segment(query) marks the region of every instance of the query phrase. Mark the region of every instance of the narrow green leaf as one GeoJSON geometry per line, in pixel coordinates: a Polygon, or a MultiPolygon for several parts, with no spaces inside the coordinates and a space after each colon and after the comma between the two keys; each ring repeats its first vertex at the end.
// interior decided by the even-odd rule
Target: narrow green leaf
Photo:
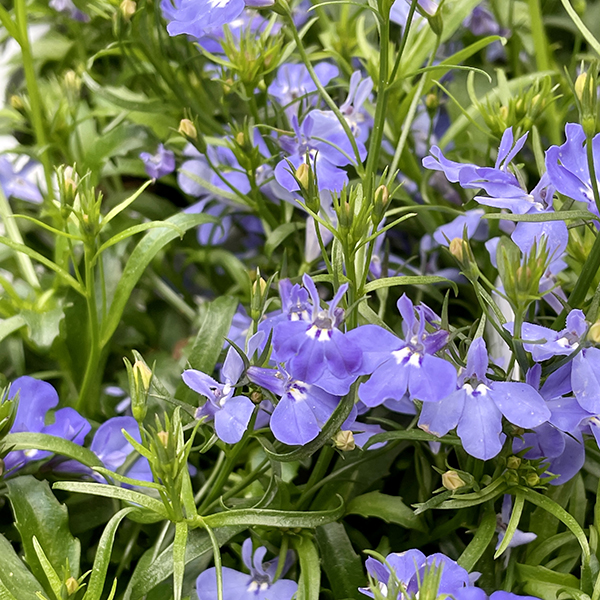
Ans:
{"type": "MultiPolygon", "coordinates": [[[[102,326],[101,339],[101,347],[105,346],[111,338],[119,323],[124,309],[134,288],[148,265],[161,249],[178,236],[176,232],[169,229],[153,229],[145,235],[132,252],[124,269],[108,312],[108,317],[102,326]]],[[[190,214],[180,213],[166,220],[180,229],[186,231],[201,224],[215,221],[212,217],[202,214],[190,214]]]]}
{"type": "MultiPolygon", "coordinates": [[[[55,571],[62,574],[68,561],[71,577],[79,577],[80,542],[70,534],[67,508],[57,500],[51,491],[47,481],[40,481],[31,475],[27,475],[7,480],[8,495],[15,517],[15,523],[20,535],[26,562],[38,581],[45,583],[48,577],[39,559],[32,540],[36,538],[45,555],[55,571]]],[[[53,583],[48,579],[51,589],[53,583]]]]}
{"type": "Polygon", "coordinates": [[[363,448],[365,450],[376,444],[390,441],[399,440],[430,442],[440,442],[444,444],[461,446],[461,443],[458,437],[452,435],[448,435],[441,437],[436,436],[419,429],[413,429],[409,430],[398,430],[377,434],[370,438],[363,448]]]}
{"type": "Polygon", "coordinates": [[[62,600],[61,594],[62,582],[56,571],[48,559],[36,536],[34,535],[32,539],[33,545],[36,555],[45,575],[48,580],[51,590],[54,595],[56,600],[62,600]]]}
{"type": "Polygon", "coordinates": [[[91,575],[88,583],[86,592],[84,596],[84,600],[100,600],[102,595],[115,537],[117,529],[123,519],[136,509],[132,507],[123,508],[113,516],[104,529],[97,548],[91,575]]]}
{"type": "Polygon", "coordinates": [[[382,494],[379,490],[355,497],[348,505],[346,510],[346,514],[356,514],[365,517],[377,517],[389,523],[396,523],[407,529],[414,529],[420,531],[426,531],[425,525],[421,518],[415,514],[413,510],[404,503],[400,497],[382,494]]]}
{"type": "Polygon", "coordinates": [[[505,534],[499,546],[494,555],[494,559],[497,559],[508,547],[517,529],[520,520],[524,505],[524,499],[522,495],[517,492],[513,508],[509,522],[506,529],[505,534]]]}
{"type": "Polygon", "coordinates": [[[162,502],[144,494],[136,491],[105,484],[86,482],[71,482],[63,481],[54,483],[53,488],[77,493],[81,493],[113,498],[140,505],[164,519],[169,518],[162,502]]]}
{"type": "Polygon", "coordinates": [[[17,243],[3,236],[0,236],[0,243],[10,248],[16,252],[20,252],[41,263],[53,271],[70,286],[81,295],[85,296],[85,291],[78,281],[67,272],[52,261],[41,254],[35,251],[24,244],[17,243]]]}
{"type": "Polygon", "coordinates": [[[397,286],[418,285],[427,285],[435,283],[442,283],[449,284],[453,289],[456,295],[458,295],[458,287],[456,283],[443,277],[437,276],[398,276],[394,277],[382,278],[370,282],[364,287],[365,293],[369,293],[378,289],[397,286]]]}
{"type": "MultiPolygon", "coordinates": [[[[206,313],[191,349],[188,359],[190,367],[208,374],[212,374],[218,359],[226,337],[230,329],[231,323],[239,302],[237,298],[230,296],[221,296],[209,304],[206,313]]],[[[190,389],[181,381],[176,392],[176,397],[193,405],[197,405],[198,394],[190,389]]]]}
{"type": "Polygon", "coordinates": [[[488,213],[483,216],[484,219],[493,220],[504,220],[516,222],[538,222],[561,221],[573,220],[578,219],[593,220],[598,218],[589,211],[574,210],[572,211],[561,211],[545,213],[521,214],[495,213],[488,213]]]}
{"type": "Polygon", "coordinates": [[[1,533],[0,536],[0,598],[3,600],[39,600],[37,593],[43,593],[43,587],[36,579],[19,558],[11,545],[1,533]]]}
{"type": "Polygon", "coordinates": [[[276,248],[287,239],[290,235],[303,229],[307,226],[303,223],[295,222],[291,222],[287,223],[284,223],[271,232],[266,241],[264,248],[265,255],[270,258],[276,248]]]}
{"type": "Polygon", "coordinates": [[[144,192],[147,187],[153,183],[153,180],[149,180],[140,187],[139,189],[126,199],[110,210],[107,214],[102,220],[102,227],[106,226],[110,221],[124,210],[130,205],[144,192]]]}
{"type": "Polygon", "coordinates": [[[5,319],[0,322],[0,342],[13,333],[27,324],[25,320],[21,315],[16,315],[5,319]]]}
{"type": "Polygon", "coordinates": [[[104,465],[97,456],[91,451],[68,440],[47,434],[37,433],[20,432],[8,434],[3,441],[6,447],[15,450],[35,450],[46,451],[61,455],[76,460],[89,468],[96,467],[101,467],[104,465]]]}
{"type": "Polygon", "coordinates": [[[542,566],[535,566],[516,564],[517,580],[523,584],[523,591],[528,594],[532,594],[544,600],[554,600],[558,597],[573,600],[589,600],[589,596],[580,591],[579,586],[579,580],[573,575],[553,571],[542,566]],[[560,590],[564,590],[565,594],[559,595],[560,590]]]}
{"type": "Polygon", "coordinates": [[[299,583],[296,600],[318,600],[319,596],[321,575],[321,568],[318,551],[312,537],[308,535],[305,535],[292,538],[293,545],[298,555],[300,566],[300,574],[299,583]]]}
{"type": "Polygon", "coordinates": [[[492,504],[490,503],[484,513],[480,523],[472,540],[457,560],[458,564],[468,571],[471,572],[491,542],[496,530],[496,515],[492,504]]]}
{"type": "MultiPolygon", "coordinates": [[[[123,600],[138,600],[146,595],[155,587],[173,574],[173,544],[171,544],[153,559],[153,549],[148,550],[138,563],[126,590],[123,600]]],[[[185,558],[186,565],[208,553],[212,553],[212,546],[207,531],[196,529],[190,531],[188,537],[185,558]]],[[[248,527],[242,526],[219,528],[214,531],[218,544],[222,546],[235,536],[244,531],[248,527]]]]}
{"type": "Polygon", "coordinates": [[[185,569],[185,557],[188,532],[188,524],[184,521],[180,521],[175,524],[175,537],[173,547],[173,558],[174,600],[181,600],[184,573],[185,569]]]}
{"type": "Polygon", "coordinates": [[[94,467],[93,470],[105,476],[105,477],[114,479],[122,483],[125,483],[132,486],[145,487],[151,489],[166,491],[163,485],[155,483],[131,478],[102,467],[94,467]]]}
{"type": "Polygon", "coordinates": [[[344,504],[342,498],[338,496],[339,506],[331,510],[317,511],[292,511],[268,509],[236,509],[210,515],[202,518],[212,529],[235,525],[276,527],[289,528],[314,528],[338,520],[344,514],[344,504]]]}
{"type": "Polygon", "coordinates": [[[582,35],[593,50],[600,56],[600,43],[592,33],[586,26],[575,10],[572,6],[569,0],[560,0],[569,16],[573,21],[582,35]]]}
{"type": "Polygon", "coordinates": [[[334,598],[340,598],[358,600],[364,600],[364,595],[359,592],[358,588],[365,585],[366,581],[363,572],[362,560],[353,548],[342,523],[330,523],[316,529],[315,535],[322,561],[322,566],[330,583],[334,598]]]}

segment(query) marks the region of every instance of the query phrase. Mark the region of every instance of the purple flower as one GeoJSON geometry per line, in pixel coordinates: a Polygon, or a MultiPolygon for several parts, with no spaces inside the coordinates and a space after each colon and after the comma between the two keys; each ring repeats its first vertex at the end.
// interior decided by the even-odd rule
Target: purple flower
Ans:
{"type": "Polygon", "coordinates": [[[339,403],[341,397],[332,395],[316,385],[309,384],[294,378],[282,368],[276,370],[251,366],[248,370],[248,378],[253,382],[270,391],[280,397],[271,416],[270,427],[276,439],[288,445],[303,445],[316,438],[327,421],[339,403]]]}
{"type": "MultiPolygon", "coordinates": [[[[301,104],[300,98],[305,106],[315,106],[318,99],[317,88],[305,65],[299,64],[285,63],[278,68],[276,77],[267,89],[268,93],[277,100],[280,105],[285,108],[290,121],[294,115],[298,115],[301,104]]],[[[324,87],[334,78],[340,73],[337,67],[326,62],[315,64],[314,69],[318,79],[324,87]]]]}
{"type": "MultiPolygon", "coordinates": [[[[249,575],[227,567],[222,567],[223,591],[223,600],[291,600],[298,588],[298,584],[292,580],[282,579],[274,581],[279,559],[275,559],[266,563],[262,562],[268,550],[263,546],[259,547],[252,556],[252,542],[249,537],[242,546],[242,558],[245,566],[250,571],[249,575]]],[[[202,572],[197,579],[196,588],[199,600],[218,600],[216,569],[213,567],[202,572]]],[[[281,575],[285,575],[292,562],[292,552],[289,550],[281,575]]]]}
{"type": "Polygon", "coordinates": [[[486,460],[494,457],[500,452],[506,436],[502,432],[502,415],[517,426],[529,429],[537,426],[548,420],[550,413],[542,397],[534,388],[526,383],[490,381],[487,377],[488,359],[486,344],[482,338],[476,338],[469,348],[466,368],[459,377],[459,389],[436,403],[424,403],[419,421],[419,427],[438,436],[443,436],[455,427],[466,452],[479,459],[486,460]]]}
{"type": "Polygon", "coordinates": [[[58,12],[65,13],[69,15],[71,19],[81,22],[90,22],[90,17],[78,9],[72,0],[50,0],[49,6],[58,12]]]}
{"type": "Polygon", "coordinates": [[[153,179],[158,179],[173,172],[175,168],[175,156],[173,152],[165,149],[164,145],[160,143],[155,154],[151,154],[147,152],[140,153],[140,158],[144,163],[145,169],[149,177],[153,179]]]}
{"type": "Polygon", "coordinates": [[[337,307],[347,289],[347,284],[341,285],[326,311],[321,309],[319,295],[311,278],[306,273],[303,277],[303,284],[308,290],[312,299],[311,311],[309,320],[288,320],[280,322],[274,329],[273,340],[276,361],[285,363],[287,371],[300,381],[311,384],[315,384],[333,394],[340,395],[347,393],[351,385],[356,378],[362,362],[362,352],[360,346],[338,328],[343,318],[343,309],[337,307]]]}
{"type": "Polygon", "coordinates": [[[368,407],[378,406],[388,399],[401,400],[408,390],[411,399],[417,399],[427,402],[437,402],[456,389],[456,370],[452,364],[433,355],[446,344],[448,333],[439,329],[432,333],[426,332],[425,325],[438,319],[432,310],[423,305],[416,308],[417,318],[412,301],[404,294],[397,303],[399,311],[403,318],[404,339],[400,339],[393,334],[375,325],[365,325],[349,332],[347,336],[363,349],[363,364],[359,374],[372,374],[369,380],[359,386],[359,397],[368,407]]]}
{"type": "Polygon", "coordinates": [[[454,600],[538,600],[540,599],[529,596],[522,596],[503,591],[499,591],[493,592],[488,598],[488,596],[483,589],[472,587],[470,588],[463,588],[454,593],[454,600]]]}
{"type": "Polygon", "coordinates": [[[351,77],[348,94],[346,101],[340,107],[340,111],[345,117],[355,138],[364,143],[368,138],[373,121],[372,117],[363,107],[364,102],[367,100],[373,88],[373,82],[371,78],[367,77],[363,79],[360,71],[354,71],[351,77]]]}
{"type": "Polygon", "coordinates": [[[467,211],[450,222],[437,228],[433,235],[434,240],[439,244],[443,246],[448,246],[451,241],[456,238],[463,239],[463,233],[466,227],[467,239],[486,239],[487,235],[488,227],[486,222],[480,219],[485,213],[483,209],[476,209],[467,211]]]}
{"type": "Polygon", "coordinates": [[[32,181],[32,175],[31,170],[39,164],[30,160],[17,171],[13,163],[3,156],[0,156],[0,185],[4,193],[7,198],[13,197],[38,204],[44,201],[37,184],[32,181]]]}
{"type": "MultiPolygon", "coordinates": [[[[567,123],[565,129],[566,142],[560,146],[551,146],[546,153],[546,166],[549,179],[558,192],[575,200],[585,203],[589,211],[598,215],[598,209],[595,202],[587,160],[586,143],[586,137],[581,125],[574,123],[567,123]]],[[[594,161],[596,172],[600,172],[600,135],[596,135],[592,141],[594,161]]]]}
{"type": "Polygon", "coordinates": [[[500,35],[500,26],[491,12],[486,8],[482,6],[476,6],[463,22],[463,25],[471,31],[476,36],[500,35]]]}
{"type": "MultiPolygon", "coordinates": [[[[216,434],[223,441],[231,444],[238,443],[247,429],[255,406],[248,397],[240,395],[234,395],[236,391],[235,387],[244,371],[244,363],[235,348],[231,347],[228,352],[221,373],[222,384],[216,381],[208,375],[195,369],[187,369],[182,375],[184,382],[193,390],[207,398],[205,404],[196,411],[196,418],[204,417],[208,420],[214,420],[216,434]]],[[[264,334],[261,331],[248,340],[247,354],[251,357],[254,353],[264,338],[264,334]]]]}
{"type": "MultiPolygon", "coordinates": [[[[291,172],[297,170],[301,163],[308,161],[316,173],[319,190],[329,190],[339,192],[348,181],[348,175],[341,167],[354,163],[354,152],[349,139],[333,112],[327,111],[313,110],[304,119],[300,127],[295,116],[292,120],[292,124],[295,134],[294,138],[286,136],[280,139],[281,145],[287,157],[279,162],[275,168],[275,178],[279,184],[289,191],[296,191],[300,189],[291,172]]],[[[366,157],[366,149],[361,140],[356,141],[361,160],[366,157]]]]}
{"type": "Polygon", "coordinates": [[[163,8],[163,13],[168,20],[167,31],[171,36],[186,34],[196,38],[200,38],[214,30],[237,19],[243,11],[246,5],[244,0],[176,0],[172,6],[163,8]]]}
{"type": "MultiPolygon", "coordinates": [[[[48,411],[57,406],[59,401],[57,392],[51,384],[27,376],[23,376],[15,380],[10,387],[8,398],[13,399],[18,394],[18,405],[14,422],[11,428],[11,433],[26,432],[47,434],[69,440],[79,445],[83,444],[85,437],[92,427],[78,412],[71,408],[58,409],[54,414],[54,420],[53,424],[45,425],[48,411]]],[[[33,449],[22,451],[13,451],[8,453],[4,460],[7,471],[19,469],[29,462],[35,460],[39,460],[51,456],[50,452],[33,449]]]]}
{"type": "MultiPolygon", "coordinates": [[[[385,558],[387,565],[371,557],[367,559],[365,565],[369,574],[385,597],[392,598],[388,594],[393,585],[396,589],[398,584],[402,587],[397,592],[395,600],[403,600],[407,597],[411,598],[418,594],[424,579],[432,569],[441,570],[437,595],[453,595],[464,588],[471,585],[468,572],[442,553],[436,553],[426,557],[420,550],[412,549],[404,552],[388,554],[385,558]]],[[[359,588],[362,593],[373,598],[373,593],[367,588],[359,588]]]]}

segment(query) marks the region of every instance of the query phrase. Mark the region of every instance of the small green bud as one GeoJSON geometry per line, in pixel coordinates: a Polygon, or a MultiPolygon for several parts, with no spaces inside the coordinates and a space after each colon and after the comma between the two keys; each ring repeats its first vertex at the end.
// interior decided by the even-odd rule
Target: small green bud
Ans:
{"type": "Polygon", "coordinates": [[[356,446],[353,434],[351,431],[345,430],[339,430],[333,438],[333,440],[335,447],[344,452],[346,452],[354,450],[356,446]]]}
{"type": "Polygon", "coordinates": [[[372,220],[375,226],[379,225],[383,219],[389,203],[389,191],[386,185],[381,185],[375,190],[374,199],[374,203],[373,207],[372,220]]]}
{"type": "Polygon", "coordinates": [[[513,469],[515,470],[519,468],[522,462],[522,458],[515,456],[510,456],[507,460],[507,468],[509,469],[513,469]]]}
{"type": "Polygon", "coordinates": [[[453,491],[465,486],[466,483],[455,470],[451,470],[442,474],[442,485],[448,490],[453,491]]]}
{"type": "Polygon", "coordinates": [[[519,477],[517,472],[513,470],[510,470],[506,472],[505,476],[507,483],[512,484],[518,484],[519,482],[519,477]]]}
{"type": "Polygon", "coordinates": [[[194,140],[198,138],[197,130],[194,124],[190,119],[185,118],[181,119],[178,130],[179,133],[185,137],[194,140]]]}
{"type": "Polygon", "coordinates": [[[600,344],[600,321],[598,321],[592,325],[588,333],[588,339],[592,342],[596,344],[600,344]]]}
{"type": "Polygon", "coordinates": [[[295,176],[298,181],[300,186],[305,190],[308,190],[310,181],[310,166],[306,163],[300,164],[295,173],[295,176]]]}
{"type": "Polygon", "coordinates": [[[160,441],[164,448],[167,448],[169,443],[169,433],[166,431],[160,431],[156,433],[157,437],[160,441]]]}
{"type": "Polygon", "coordinates": [[[452,255],[456,258],[458,262],[462,264],[464,262],[466,250],[466,245],[465,241],[461,238],[456,237],[452,239],[449,246],[449,250],[452,255]]]}
{"type": "Polygon", "coordinates": [[[253,391],[250,396],[250,400],[256,405],[260,404],[263,401],[264,397],[261,391],[253,391]]]}
{"type": "Polygon", "coordinates": [[[69,577],[64,583],[66,590],[68,596],[72,596],[79,588],[79,584],[77,580],[73,577],[69,577]]]}
{"type": "Polygon", "coordinates": [[[122,0],[120,7],[120,11],[126,21],[129,21],[135,13],[137,8],[135,0],[122,0]]]}
{"type": "Polygon", "coordinates": [[[534,487],[540,483],[540,479],[538,475],[534,472],[530,473],[525,476],[525,480],[528,486],[530,487],[534,487]]]}
{"type": "Polygon", "coordinates": [[[582,72],[577,78],[574,84],[575,93],[580,102],[584,101],[583,100],[584,92],[587,84],[588,76],[588,72],[582,72]]]}

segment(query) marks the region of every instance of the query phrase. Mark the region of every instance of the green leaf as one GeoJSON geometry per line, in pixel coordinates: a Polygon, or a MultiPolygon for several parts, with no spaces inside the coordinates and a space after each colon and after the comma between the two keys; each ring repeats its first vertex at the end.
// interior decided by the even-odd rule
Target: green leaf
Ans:
{"type": "Polygon", "coordinates": [[[19,558],[11,545],[1,533],[0,536],[0,600],[39,600],[37,593],[43,593],[43,587],[30,572],[19,558]]]}
{"type": "Polygon", "coordinates": [[[442,283],[449,284],[453,289],[456,295],[458,295],[458,287],[456,283],[443,277],[437,276],[398,276],[394,277],[382,278],[370,282],[364,287],[365,294],[379,289],[397,286],[414,285],[427,285],[435,283],[442,283]]]}
{"type": "Polygon", "coordinates": [[[494,559],[497,559],[508,547],[517,529],[524,506],[524,500],[523,496],[517,492],[515,501],[509,522],[506,529],[505,534],[499,546],[494,555],[494,559]]]}
{"type": "Polygon", "coordinates": [[[153,183],[153,180],[150,180],[145,183],[137,190],[130,196],[111,209],[102,219],[102,227],[106,226],[110,221],[124,210],[136,200],[144,191],[147,187],[153,183]]]}
{"type": "Polygon", "coordinates": [[[86,592],[84,596],[84,600],[100,600],[102,595],[115,537],[118,526],[125,517],[136,509],[132,507],[127,507],[116,513],[109,521],[104,529],[97,548],[91,575],[88,583],[86,592]]]}
{"type": "MultiPolygon", "coordinates": [[[[59,503],[51,491],[47,481],[40,481],[29,475],[6,480],[8,494],[15,518],[15,524],[19,532],[26,561],[37,580],[44,583],[49,580],[36,552],[33,540],[35,537],[52,567],[62,578],[68,561],[69,571],[68,576],[79,577],[80,542],[70,534],[67,508],[59,503]]],[[[49,589],[53,588],[50,581],[49,589]]]]}
{"type": "MultiPolygon", "coordinates": [[[[147,594],[158,585],[173,574],[173,544],[171,544],[153,559],[154,549],[148,550],[139,561],[129,583],[123,600],[138,600],[147,594]]],[[[196,529],[190,531],[188,536],[185,557],[186,565],[207,553],[212,553],[212,547],[210,539],[206,531],[196,529]]],[[[222,546],[235,536],[244,531],[248,527],[242,526],[220,528],[214,531],[218,544],[222,546]]]]}
{"type": "Polygon", "coordinates": [[[562,4],[579,31],[591,48],[595,51],[597,55],[600,55],[600,43],[592,33],[585,25],[575,9],[572,6],[569,0],[561,0],[562,4]]]}
{"type": "Polygon", "coordinates": [[[572,211],[561,211],[545,213],[521,214],[495,213],[491,213],[485,214],[482,218],[490,220],[504,220],[518,222],[535,222],[564,221],[578,219],[593,220],[598,218],[589,211],[582,211],[574,210],[572,211]]]}
{"type": "Polygon", "coordinates": [[[218,513],[203,517],[203,521],[212,528],[216,528],[233,525],[260,526],[290,528],[314,528],[338,520],[344,513],[344,504],[342,498],[338,496],[339,504],[336,508],[330,510],[316,511],[292,511],[268,509],[235,509],[218,513]]]}
{"type": "Polygon", "coordinates": [[[458,564],[468,571],[471,572],[491,542],[495,533],[497,524],[495,511],[491,502],[484,513],[481,521],[472,540],[457,560],[458,564]]]}
{"type": "Polygon", "coordinates": [[[56,600],[62,600],[61,593],[62,585],[62,581],[61,579],[47,557],[36,536],[33,536],[33,546],[38,559],[44,573],[49,582],[50,588],[56,600]]]}
{"type": "Polygon", "coordinates": [[[390,441],[399,440],[430,442],[440,442],[444,444],[461,446],[461,443],[458,437],[450,435],[439,437],[419,429],[412,429],[408,430],[398,430],[377,434],[370,438],[363,448],[365,450],[376,444],[390,441]]]}
{"type": "Polygon", "coordinates": [[[6,448],[13,450],[29,450],[33,449],[55,453],[76,460],[86,466],[91,467],[101,467],[104,465],[97,456],[91,451],[68,440],[50,435],[41,433],[18,432],[9,434],[4,438],[3,442],[6,448]]]}
{"type": "Polygon", "coordinates": [[[404,503],[400,497],[385,495],[378,491],[374,491],[354,498],[348,505],[346,510],[346,514],[356,514],[365,517],[377,517],[389,523],[396,523],[407,529],[414,529],[425,532],[426,528],[422,520],[404,503]]]}
{"type": "Polygon", "coordinates": [[[60,326],[61,322],[64,318],[64,311],[62,306],[58,306],[54,308],[43,312],[31,310],[22,310],[21,315],[28,327],[28,335],[32,342],[39,348],[47,350],[51,347],[54,341],[60,335],[60,326]]]}
{"type": "MultiPolygon", "coordinates": [[[[230,296],[221,296],[209,304],[205,315],[189,355],[188,362],[191,368],[196,369],[210,375],[214,370],[226,337],[230,329],[231,323],[239,302],[237,298],[230,296]]],[[[180,381],[175,396],[189,404],[196,405],[197,393],[187,387],[184,383],[180,381]]]]}
{"type": "Polygon", "coordinates": [[[155,514],[147,515],[151,522],[168,518],[164,505],[161,501],[139,492],[106,484],[83,482],[68,482],[64,481],[54,483],[53,488],[78,493],[83,493],[117,499],[140,505],[155,514]]]}
{"type": "Polygon", "coordinates": [[[3,320],[0,323],[0,342],[13,333],[27,324],[22,315],[16,315],[3,320]]]}
{"type": "Polygon", "coordinates": [[[264,250],[265,255],[270,258],[275,249],[292,234],[306,227],[305,223],[292,222],[284,223],[271,232],[265,243],[264,250]]]}
{"type": "MultiPolygon", "coordinates": [[[[103,347],[109,342],[119,323],[124,309],[135,286],[145,270],[157,253],[171,241],[177,237],[177,233],[169,229],[153,229],[143,237],[131,254],[116,289],[110,308],[107,312],[108,316],[102,327],[101,338],[101,346],[103,347]]],[[[202,214],[188,214],[180,213],[166,220],[184,231],[207,222],[215,222],[212,217],[202,214]]]]}
{"type": "Polygon", "coordinates": [[[175,537],[173,547],[173,558],[174,600],[181,600],[183,582],[185,567],[185,556],[188,532],[188,524],[184,521],[180,521],[175,524],[175,537]]]}
{"type": "Polygon", "coordinates": [[[363,574],[363,567],[361,558],[354,550],[344,527],[341,523],[330,523],[316,529],[315,535],[322,561],[322,566],[330,583],[334,598],[339,598],[359,600],[364,600],[364,595],[359,592],[358,588],[366,583],[363,574]]]}
{"type": "Polygon", "coordinates": [[[535,566],[516,564],[517,580],[523,584],[523,591],[528,594],[532,594],[544,600],[555,600],[559,597],[571,600],[589,600],[589,596],[580,591],[579,586],[579,580],[573,575],[553,571],[542,566],[535,566]],[[566,593],[559,596],[560,590],[564,590],[566,593]]]}
{"type": "Polygon", "coordinates": [[[318,552],[311,535],[304,535],[292,538],[293,545],[298,555],[300,566],[300,575],[298,589],[296,596],[296,600],[319,600],[321,569],[318,552]]]}

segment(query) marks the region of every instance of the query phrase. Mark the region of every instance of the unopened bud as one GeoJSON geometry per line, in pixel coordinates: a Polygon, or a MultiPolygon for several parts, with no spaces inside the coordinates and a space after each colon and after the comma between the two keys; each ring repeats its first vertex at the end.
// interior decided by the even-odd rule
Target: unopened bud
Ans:
{"type": "Polygon", "coordinates": [[[2,477],[4,473],[5,469],[5,464],[3,459],[1,457],[0,459],[0,477],[2,477]]]}
{"type": "Polygon", "coordinates": [[[251,401],[256,405],[260,404],[263,400],[264,397],[262,393],[258,391],[253,391],[250,396],[251,401]]]}
{"type": "Polygon", "coordinates": [[[190,119],[185,118],[180,121],[178,132],[185,137],[192,139],[197,139],[197,132],[196,128],[194,124],[190,119]]]}
{"type": "Polygon", "coordinates": [[[538,475],[537,474],[532,472],[528,474],[525,478],[525,480],[528,486],[533,487],[534,487],[540,483],[540,479],[538,475]]]}
{"type": "Polygon", "coordinates": [[[147,392],[149,390],[152,377],[152,372],[150,368],[141,360],[137,360],[133,366],[133,370],[136,377],[136,380],[141,382],[144,390],[147,392]]]}
{"type": "Polygon", "coordinates": [[[519,468],[522,462],[522,458],[515,456],[510,456],[507,460],[507,468],[509,469],[513,469],[515,470],[519,468]]]}
{"type": "Polygon", "coordinates": [[[453,491],[458,489],[466,485],[465,481],[464,481],[456,471],[451,470],[442,474],[442,485],[448,490],[453,491]]]}
{"type": "Polygon", "coordinates": [[[505,123],[507,120],[509,115],[509,111],[508,107],[504,106],[501,106],[499,110],[499,113],[501,118],[505,123]]]}
{"type": "Polygon", "coordinates": [[[308,163],[303,163],[296,169],[295,176],[298,181],[300,185],[303,189],[307,190],[309,186],[309,182],[310,170],[308,163]]]}
{"type": "Polygon", "coordinates": [[[65,582],[65,586],[68,596],[70,596],[74,594],[78,589],[79,588],[79,584],[77,580],[73,577],[69,577],[65,582]]]}
{"type": "Polygon", "coordinates": [[[428,93],[425,99],[425,104],[427,109],[430,110],[436,110],[439,106],[439,99],[437,94],[433,93],[428,93]]]}
{"type": "Polygon", "coordinates": [[[588,333],[588,339],[592,342],[596,344],[600,344],[600,321],[598,321],[592,325],[588,333]]]}
{"type": "Polygon", "coordinates": [[[574,85],[575,93],[580,102],[583,101],[583,98],[586,87],[588,84],[588,73],[583,71],[577,78],[574,85]]]}
{"type": "Polygon", "coordinates": [[[464,262],[465,254],[465,241],[461,238],[456,237],[452,239],[449,245],[449,251],[460,263],[464,262]]]}
{"type": "Polygon", "coordinates": [[[63,81],[66,91],[74,95],[78,95],[80,91],[82,83],[81,79],[77,73],[73,70],[69,70],[64,74],[63,81]]]}
{"type": "Polygon", "coordinates": [[[241,131],[237,133],[235,137],[236,143],[241,147],[243,147],[245,144],[245,136],[244,132],[241,131]]]}
{"type": "Polygon", "coordinates": [[[125,19],[125,20],[129,20],[135,13],[137,8],[135,0],[122,0],[120,5],[120,9],[121,13],[125,19]]]}
{"type": "Polygon", "coordinates": [[[10,104],[13,109],[21,111],[24,107],[24,104],[22,99],[20,96],[16,95],[12,95],[10,98],[10,104]]]}
{"type": "Polygon", "coordinates": [[[334,436],[333,440],[336,447],[340,450],[346,452],[354,450],[356,446],[354,437],[352,431],[341,430],[334,436]]]}
{"type": "Polygon", "coordinates": [[[519,482],[519,476],[517,472],[513,470],[508,470],[505,475],[505,478],[508,484],[518,484],[519,482]]]}
{"type": "Polygon", "coordinates": [[[169,433],[165,431],[160,431],[156,434],[160,441],[163,446],[163,447],[167,448],[169,440],[169,433]]]}

